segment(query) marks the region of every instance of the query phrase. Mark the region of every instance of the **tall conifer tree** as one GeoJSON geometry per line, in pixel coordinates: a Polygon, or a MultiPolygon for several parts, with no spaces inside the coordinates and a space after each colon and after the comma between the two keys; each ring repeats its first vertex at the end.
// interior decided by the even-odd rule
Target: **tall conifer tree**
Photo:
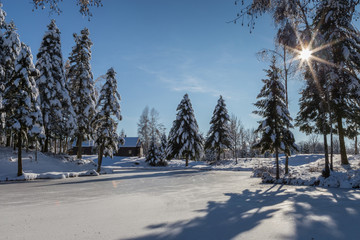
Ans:
{"type": "MultiPolygon", "coordinates": [[[[18,56],[21,49],[21,42],[15,25],[12,21],[8,24],[4,23],[6,31],[4,32],[3,39],[2,49],[3,59],[2,58],[3,64],[3,75],[2,84],[3,88],[10,82],[14,74],[15,62],[18,56]]],[[[2,116],[3,119],[6,119],[6,115],[11,114],[14,110],[14,106],[8,105],[4,110],[2,116]]],[[[10,129],[6,129],[7,140],[6,145],[10,147],[12,133],[10,129]]]]}
{"type": "Polygon", "coordinates": [[[325,51],[329,52],[328,56],[325,60],[329,63],[326,72],[326,77],[329,82],[330,100],[330,104],[336,120],[338,131],[342,164],[349,164],[346,153],[345,141],[344,139],[346,130],[343,124],[344,119],[350,119],[353,107],[351,99],[359,99],[359,82],[358,73],[360,70],[360,45],[359,32],[352,24],[355,12],[355,8],[359,1],[347,0],[323,0],[318,6],[314,21],[314,26],[319,26],[317,30],[324,43],[332,43],[325,51]]]}
{"type": "Polygon", "coordinates": [[[221,95],[214,110],[212,118],[210,122],[211,126],[205,144],[205,149],[209,149],[217,152],[217,160],[220,160],[220,154],[226,149],[231,148],[231,139],[229,131],[229,123],[230,121],[228,113],[225,102],[221,95]]]}
{"type": "Polygon", "coordinates": [[[40,71],[40,75],[37,79],[37,84],[40,91],[41,107],[46,138],[43,150],[47,153],[49,145],[49,140],[52,138],[60,138],[69,129],[75,129],[76,125],[74,115],[68,90],[65,85],[65,77],[61,50],[60,31],[56,25],[55,20],[52,20],[48,27],[48,29],[44,35],[37,57],[36,68],[40,71]]]}
{"type": "Polygon", "coordinates": [[[106,75],[106,81],[100,92],[99,101],[98,99],[97,107],[98,111],[95,117],[93,122],[93,126],[95,134],[95,140],[97,144],[98,148],[98,165],[97,172],[100,172],[101,170],[102,159],[103,155],[112,157],[114,151],[117,151],[119,143],[119,137],[117,133],[117,123],[114,119],[115,117],[119,122],[122,118],[120,111],[120,95],[117,91],[117,83],[115,77],[116,74],[113,68],[110,68],[106,75]]]}
{"type": "MultiPolygon", "coordinates": [[[[296,119],[296,126],[300,127],[300,131],[307,133],[306,134],[319,133],[323,135],[324,139],[325,163],[325,167],[323,173],[324,178],[330,175],[328,152],[327,136],[330,132],[330,128],[328,116],[329,111],[327,97],[327,92],[326,71],[327,67],[322,64],[317,64],[316,80],[311,72],[309,67],[307,67],[307,70],[304,75],[306,83],[305,88],[301,91],[302,96],[299,100],[300,110],[296,119]]],[[[308,64],[314,64],[310,62],[308,64]]]]}
{"type": "Polygon", "coordinates": [[[274,56],[271,64],[270,69],[266,71],[268,79],[262,80],[264,85],[257,97],[258,101],[254,104],[259,110],[253,112],[261,117],[265,120],[259,121],[260,124],[256,132],[261,133],[261,138],[258,142],[254,144],[253,148],[260,149],[262,154],[263,154],[267,151],[276,155],[276,177],[278,180],[280,175],[278,155],[281,150],[287,155],[290,155],[292,149],[297,149],[294,137],[288,128],[292,128],[290,115],[286,106],[285,93],[285,89],[279,78],[280,76],[280,71],[276,66],[276,61],[274,56]]]}
{"type": "Polygon", "coordinates": [[[203,139],[199,132],[198,126],[190,100],[186,93],[177,108],[178,113],[169,134],[168,146],[167,150],[168,154],[168,160],[174,157],[181,158],[186,158],[186,166],[188,166],[188,161],[198,159],[202,156],[203,152],[203,139]]]}
{"type": "Polygon", "coordinates": [[[15,62],[14,74],[10,82],[9,80],[5,86],[4,99],[4,105],[5,109],[13,108],[13,111],[7,112],[6,121],[6,127],[11,130],[17,135],[18,157],[18,176],[22,175],[22,157],[21,153],[23,140],[27,138],[28,135],[33,136],[39,135],[43,132],[41,111],[39,104],[39,92],[34,77],[38,75],[38,72],[35,68],[32,55],[29,47],[23,44],[21,50],[15,62]]]}
{"type": "Polygon", "coordinates": [[[76,134],[78,151],[77,156],[79,160],[82,156],[82,142],[85,137],[89,137],[92,131],[90,124],[95,114],[95,108],[96,102],[93,77],[90,64],[91,56],[91,49],[92,43],[89,37],[89,30],[85,28],[81,31],[81,35],[74,34],[74,39],[76,44],[73,48],[69,58],[70,62],[70,67],[68,75],[69,81],[69,87],[71,100],[76,116],[77,126],[77,130],[76,134]]]}

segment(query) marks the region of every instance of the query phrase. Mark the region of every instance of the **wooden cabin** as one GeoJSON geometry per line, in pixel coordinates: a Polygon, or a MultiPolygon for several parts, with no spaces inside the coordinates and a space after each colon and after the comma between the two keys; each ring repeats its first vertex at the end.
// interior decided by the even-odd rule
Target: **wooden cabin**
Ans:
{"type": "Polygon", "coordinates": [[[143,155],[143,148],[140,140],[139,137],[126,137],[124,138],[125,142],[123,145],[119,145],[119,147],[117,153],[113,154],[116,156],[133,157],[142,157],[143,155]]]}

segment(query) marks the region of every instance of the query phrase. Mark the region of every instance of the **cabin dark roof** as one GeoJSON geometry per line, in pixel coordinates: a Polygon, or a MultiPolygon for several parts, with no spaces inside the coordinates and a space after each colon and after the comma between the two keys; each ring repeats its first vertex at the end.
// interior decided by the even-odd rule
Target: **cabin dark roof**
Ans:
{"type": "Polygon", "coordinates": [[[140,147],[141,145],[139,138],[140,137],[126,137],[124,138],[125,142],[124,145],[123,145],[118,146],[122,148],[125,147],[140,147]]]}

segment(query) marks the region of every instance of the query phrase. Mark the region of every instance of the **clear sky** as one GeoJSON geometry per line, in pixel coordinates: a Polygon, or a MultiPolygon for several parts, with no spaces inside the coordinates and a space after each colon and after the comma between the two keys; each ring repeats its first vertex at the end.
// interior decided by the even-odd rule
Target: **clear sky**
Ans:
{"type": "MultiPolygon", "coordinates": [[[[249,29],[238,24],[225,23],[236,16],[237,10],[233,0],[104,0],[102,8],[91,8],[93,16],[90,21],[79,13],[74,1],[66,0],[59,5],[63,11],[61,15],[50,14],[48,9],[34,11],[30,0],[2,0],[3,8],[7,13],[7,21],[14,20],[22,41],[31,47],[34,59],[39,47],[45,30],[51,19],[55,19],[61,31],[63,57],[65,62],[74,44],[72,33],[78,33],[85,27],[89,28],[93,43],[91,64],[95,79],[104,74],[112,66],[117,73],[118,90],[122,98],[121,104],[123,119],[119,125],[119,130],[123,128],[128,136],[137,136],[137,121],[145,106],[153,107],[160,113],[160,121],[163,122],[168,132],[176,115],[176,108],[185,93],[189,94],[201,132],[206,133],[209,128],[209,122],[220,93],[225,98],[229,113],[238,116],[246,127],[257,127],[258,118],[252,114],[254,103],[262,85],[261,79],[265,77],[263,70],[268,67],[269,63],[259,61],[255,54],[263,48],[273,48],[273,41],[275,34],[274,26],[270,17],[266,16],[258,20],[255,30],[250,34],[249,29]]],[[[289,85],[290,112],[294,118],[298,110],[298,93],[302,85],[300,81],[292,80],[289,85]]],[[[295,130],[295,135],[298,141],[304,139],[304,135],[295,130]]]]}

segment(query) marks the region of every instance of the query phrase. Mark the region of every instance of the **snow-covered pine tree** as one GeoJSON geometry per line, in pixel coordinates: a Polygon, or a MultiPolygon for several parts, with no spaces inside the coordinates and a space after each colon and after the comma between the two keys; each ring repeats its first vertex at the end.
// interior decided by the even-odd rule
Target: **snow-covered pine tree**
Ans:
{"type": "Polygon", "coordinates": [[[60,31],[56,25],[55,20],[52,20],[50,24],[47,26],[48,30],[45,33],[39,50],[37,56],[36,68],[40,71],[40,75],[36,81],[40,91],[41,107],[46,138],[45,143],[42,150],[46,153],[49,149],[49,143],[51,139],[61,138],[65,135],[69,133],[69,131],[76,128],[74,112],[71,103],[68,90],[65,85],[65,78],[61,48],[60,31]]]}
{"type": "Polygon", "coordinates": [[[223,99],[221,95],[214,110],[212,118],[210,122],[210,128],[205,144],[205,149],[209,149],[217,152],[217,159],[215,160],[220,160],[220,155],[225,149],[229,149],[231,146],[231,139],[229,131],[229,121],[230,121],[228,113],[224,99],[223,99]]]}
{"type": "Polygon", "coordinates": [[[265,120],[259,121],[259,126],[256,131],[261,134],[260,140],[252,147],[256,149],[260,149],[263,155],[266,151],[276,154],[276,177],[278,180],[280,175],[279,166],[279,161],[278,156],[280,151],[282,151],[287,155],[291,155],[291,149],[297,149],[294,137],[288,128],[292,128],[290,115],[286,107],[285,96],[285,89],[279,78],[280,76],[280,71],[276,66],[276,60],[274,56],[269,69],[266,71],[268,79],[262,80],[264,85],[257,97],[258,101],[254,104],[259,110],[252,112],[262,117],[265,120]]]}
{"type": "Polygon", "coordinates": [[[3,44],[4,49],[3,49],[5,56],[4,54],[5,70],[5,79],[11,79],[12,76],[14,71],[14,65],[15,61],[17,58],[21,49],[21,42],[18,33],[15,31],[17,30],[15,24],[11,21],[10,23],[6,25],[6,31],[3,37],[4,45],[3,44]]]}
{"type": "Polygon", "coordinates": [[[352,24],[355,12],[355,8],[359,4],[358,1],[348,0],[325,0],[320,2],[315,16],[314,23],[317,32],[322,38],[324,44],[331,43],[325,50],[330,53],[326,61],[331,64],[327,71],[327,79],[330,83],[330,92],[331,100],[330,104],[333,111],[334,119],[336,119],[341,153],[341,164],[349,164],[346,153],[345,141],[344,139],[346,130],[343,125],[343,120],[351,118],[351,112],[354,106],[351,106],[352,99],[359,99],[359,82],[358,73],[360,69],[360,43],[359,32],[352,24]]]}
{"type": "MultiPolygon", "coordinates": [[[[3,36],[3,43],[2,47],[3,61],[4,67],[3,69],[4,77],[2,80],[2,85],[5,86],[11,79],[14,73],[14,65],[17,58],[21,49],[21,42],[18,33],[16,32],[16,28],[15,23],[11,22],[8,24],[6,24],[6,30],[3,36]]],[[[6,133],[7,137],[6,145],[10,147],[12,132],[8,129],[6,129],[6,133]]],[[[3,118],[6,118],[6,114],[11,112],[15,109],[10,105],[3,111],[3,118]]]]}
{"type": "Polygon", "coordinates": [[[296,118],[296,124],[300,129],[300,131],[310,134],[314,133],[323,135],[324,139],[325,163],[325,167],[323,173],[324,178],[330,175],[328,152],[327,136],[330,132],[330,128],[328,116],[329,111],[327,97],[328,92],[327,87],[326,71],[327,67],[323,64],[311,62],[307,64],[313,64],[313,70],[316,63],[316,81],[313,74],[308,66],[306,70],[304,76],[306,83],[306,87],[301,91],[302,97],[299,99],[300,109],[296,118]]]}
{"type": "Polygon", "coordinates": [[[95,117],[93,122],[94,136],[95,141],[98,147],[98,165],[97,172],[100,172],[101,170],[102,159],[103,155],[112,157],[114,151],[117,151],[119,143],[119,137],[117,133],[117,123],[114,118],[120,121],[123,119],[120,112],[120,95],[117,91],[117,83],[115,77],[116,73],[113,68],[110,68],[106,75],[106,81],[100,92],[99,101],[98,99],[97,107],[98,111],[95,117]]]}
{"type": "Polygon", "coordinates": [[[82,142],[85,137],[89,137],[92,131],[90,124],[96,112],[95,107],[96,103],[94,85],[93,76],[90,63],[91,57],[91,49],[92,43],[89,37],[89,30],[85,28],[81,31],[81,35],[74,34],[74,39],[76,44],[73,48],[69,58],[70,62],[70,67],[68,75],[70,95],[73,108],[76,115],[77,129],[76,133],[78,150],[77,155],[78,160],[82,157],[82,142]]]}
{"type": "Polygon", "coordinates": [[[168,159],[174,158],[174,157],[186,159],[186,166],[188,166],[188,160],[194,160],[199,159],[203,154],[203,139],[199,131],[197,122],[195,118],[194,112],[188,94],[185,94],[182,100],[177,108],[178,113],[169,134],[167,151],[168,153],[168,159]]]}
{"type": "Polygon", "coordinates": [[[149,165],[153,166],[157,166],[157,165],[161,160],[161,154],[154,138],[152,138],[148,152],[146,156],[146,160],[145,161],[149,163],[149,165]]]}
{"type": "Polygon", "coordinates": [[[32,136],[41,134],[43,132],[41,111],[39,104],[39,92],[34,77],[39,74],[33,63],[33,58],[29,47],[23,44],[21,46],[21,50],[15,62],[14,74],[11,80],[6,83],[4,95],[4,105],[5,109],[13,109],[13,111],[7,112],[6,119],[6,124],[7,128],[13,131],[17,135],[18,157],[18,176],[22,175],[22,144],[24,139],[26,139],[28,135],[32,136]]]}
{"type": "Polygon", "coordinates": [[[165,133],[163,133],[161,137],[161,140],[159,148],[160,160],[157,164],[157,165],[162,166],[166,166],[167,164],[166,158],[167,156],[167,138],[165,133]]]}

